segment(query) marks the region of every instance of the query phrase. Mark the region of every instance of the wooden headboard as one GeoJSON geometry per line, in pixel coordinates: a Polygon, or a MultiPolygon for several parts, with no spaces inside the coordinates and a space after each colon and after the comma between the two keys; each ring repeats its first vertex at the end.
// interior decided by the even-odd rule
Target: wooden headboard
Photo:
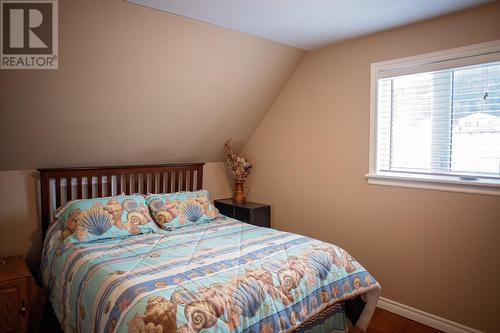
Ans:
{"type": "Polygon", "coordinates": [[[180,191],[192,191],[202,189],[203,179],[203,163],[184,163],[180,164],[144,165],[62,168],[53,168],[37,169],[40,173],[41,209],[42,225],[42,237],[44,238],[55,209],[70,200],[108,196],[124,193],[128,194],[137,193],[145,194],[150,193],[168,193],[180,191]]]}

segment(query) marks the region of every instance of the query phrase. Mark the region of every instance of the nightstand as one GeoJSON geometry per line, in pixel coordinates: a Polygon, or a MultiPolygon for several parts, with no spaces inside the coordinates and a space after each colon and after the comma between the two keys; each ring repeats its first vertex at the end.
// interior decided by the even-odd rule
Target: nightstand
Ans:
{"type": "Polygon", "coordinates": [[[230,198],[228,199],[220,199],[214,200],[214,204],[221,214],[225,215],[232,218],[254,225],[264,227],[271,227],[270,218],[270,206],[265,204],[261,204],[252,202],[241,203],[243,204],[236,203],[230,198]]]}
{"type": "Polygon", "coordinates": [[[42,310],[43,297],[41,291],[36,285],[34,280],[24,260],[19,256],[12,256],[10,257],[1,257],[0,266],[0,333],[9,332],[34,332],[38,331],[38,326],[42,310]]]}

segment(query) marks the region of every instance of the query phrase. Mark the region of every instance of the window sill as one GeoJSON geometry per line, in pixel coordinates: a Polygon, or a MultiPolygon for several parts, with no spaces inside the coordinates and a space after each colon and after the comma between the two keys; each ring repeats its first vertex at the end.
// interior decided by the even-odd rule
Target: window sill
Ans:
{"type": "Polygon", "coordinates": [[[479,194],[500,196],[500,180],[491,179],[463,180],[456,176],[444,176],[407,174],[384,172],[380,172],[376,174],[367,174],[365,175],[369,184],[380,185],[403,187],[434,190],[457,192],[479,194]]]}

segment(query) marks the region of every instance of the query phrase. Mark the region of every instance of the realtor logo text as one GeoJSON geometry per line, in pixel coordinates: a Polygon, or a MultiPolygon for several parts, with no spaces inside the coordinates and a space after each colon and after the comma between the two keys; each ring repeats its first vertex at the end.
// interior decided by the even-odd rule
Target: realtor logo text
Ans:
{"type": "Polygon", "coordinates": [[[0,69],[58,69],[58,4],[56,0],[46,1],[25,1],[1,0],[0,3],[2,24],[1,25],[1,54],[0,69]]]}

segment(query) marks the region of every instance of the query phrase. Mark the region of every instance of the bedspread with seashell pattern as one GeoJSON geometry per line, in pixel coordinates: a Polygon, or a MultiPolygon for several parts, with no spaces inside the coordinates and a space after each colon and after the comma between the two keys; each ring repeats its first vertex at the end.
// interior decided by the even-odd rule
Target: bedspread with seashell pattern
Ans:
{"type": "Polygon", "coordinates": [[[227,218],[219,219],[175,230],[129,236],[124,238],[74,243],[60,242],[61,227],[54,225],[49,229],[44,247],[41,270],[41,280],[47,291],[55,312],[63,328],[68,332],[146,332],[150,333],[181,332],[279,332],[301,331],[301,325],[329,307],[336,307],[328,323],[328,331],[343,331],[347,324],[341,304],[344,300],[379,289],[379,284],[359,263],[340,247],[301,235],[258,227],[227,218]]]}

